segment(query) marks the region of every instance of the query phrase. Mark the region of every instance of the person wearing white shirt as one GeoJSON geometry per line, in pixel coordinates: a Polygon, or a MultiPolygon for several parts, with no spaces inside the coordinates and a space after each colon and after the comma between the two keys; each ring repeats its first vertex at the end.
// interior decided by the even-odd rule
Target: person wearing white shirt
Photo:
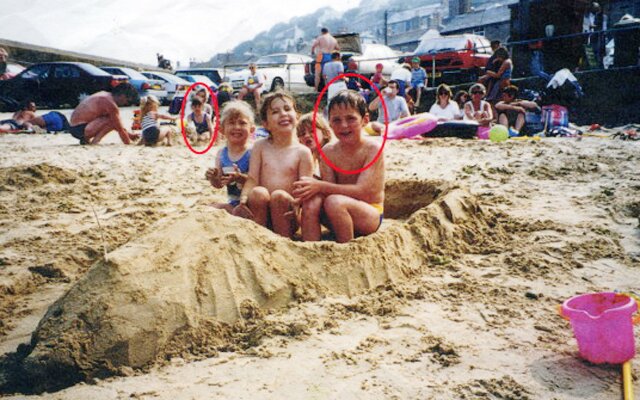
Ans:
{"type": "MultiPolygon", "coordinates": [[[[409,110],[405,99],[398,94],[399,85],[397,81],[393,80],[388,82],[388,87],[382,90],[388,115],[388,124],[398,119],[409,116],[409,110]]],[[[379,96],[369,104],[369,111],[378,111],[378,120],[371,123],[371,127],[379,136],[385,131],[385,115],[380,98],[379,96]]]]}
{"type": "Polygon", "coordinates": [[[462,114],[458,105],[455,101],[452,100],[452,92],[449,86],[445,84],[438,85],[437,92],[437,97],[436,102],[430,107],[429,113],[437,117],[441,121],[453,120],[462,118],[462,114]]]}

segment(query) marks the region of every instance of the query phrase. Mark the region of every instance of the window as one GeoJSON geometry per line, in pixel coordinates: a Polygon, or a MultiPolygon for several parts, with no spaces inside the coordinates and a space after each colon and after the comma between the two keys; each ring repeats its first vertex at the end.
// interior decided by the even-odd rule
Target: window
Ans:
{"type": "Polygon", "coordinates": [[[61,79],[65,79],[76,78],[80,77],[80,72],[78,68],[74,66],[70,65],[55,65],[53,74],[55,78],[61,79]]]}
{"type": "Polygon", "coordinates": [[[25,79],[46,79],[48,78],[50,66],[48,65],[37,65],[30,68],[25,71],[21,76],[25,79]]]}

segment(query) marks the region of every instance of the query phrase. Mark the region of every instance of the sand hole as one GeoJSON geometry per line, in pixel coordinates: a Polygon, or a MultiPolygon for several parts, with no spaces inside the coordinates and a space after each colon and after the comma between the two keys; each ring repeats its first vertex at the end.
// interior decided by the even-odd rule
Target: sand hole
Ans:
{"type": "Polygon", "coordinates": [[[436,181],[407,180],[399,179],[394,179],[386,181],[385,190],[385,197],[384,210],[385,218],[398,219],[402,220],[406,219],[418,210],[431,204],[442,192],[442,182],[436,181]]]}

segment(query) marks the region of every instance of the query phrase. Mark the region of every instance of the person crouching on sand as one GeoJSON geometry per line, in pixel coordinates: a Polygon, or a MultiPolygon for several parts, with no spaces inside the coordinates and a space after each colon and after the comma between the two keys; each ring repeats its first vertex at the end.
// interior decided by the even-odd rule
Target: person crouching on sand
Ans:
{"type": "MultiPolygon", "coordinates": [[[[336,171],[325,163],[321,163],[321,181],[305,177],[295,183],[294,196],[302,202],[302,233],[304,241],[316,241],[321,239],[321,214],[325,217],[338,243],[348,242],[356,236],[368,235],[377,231],[381,224],[383,216],[385,162],[381,155],[368,169],[356,174],[347,174],[336,171]]],[[[363,130],[369,121],[366,102],[358,93],[351,91],[342,91],[330,101],[328,108],[330,126],[338,140],[323,147],[326,157],[338,168],[348,171],[358,170],[373,162],[381,147],[381,143],[367,137],[363,130]]]]}
{"type": "Polygon", "coordinates": [[[74,109],[70,119],[70,126],[69,131],[73,137],[79,140],[81,144],[98,144],[111,130],[116,130],[124,144],[130,144],[135,140],[139,139],[139,135],[128,132],[124,127],[120,119],[119,108],[125,106],[138,103],[139,96],[134,86],[129,83],[122,83],[113,88],[112,92],[101,91],[90,96],[81,101],[79,105],[74,109]]]}
{"type": "Polygon", "coordinates": [[[142,142],[147,146],[154,146],[159,142],[164,143],[168,146],[172,146],[172,138],[173,130],[166,126],[159,126],[158,119],[163,119],[175,121],[175,117],[170,116],[158,113],[158,109],[160,104],[159,100],[154,95],[149,95],[141,101],[141,116],[142,142]]]}
{"type": "MultiPolygon", "coordinates": [[[[298,141],[310,149],[312,153],[314,162],[314,177],[320,178],[319,161],[319,150],[313,137],[313,113],[306,113],[300,119],[297,128],[297,133],[298,141]]],[[[332,133],[325,119],[318,113],[316,121],[316,130],[322,135],[319,138],[320,149],[331,141],[332,133]]]]}
{"type": "Polygon", "coordinates": [[[261,103],[260,114],[265,129],[269,130],[270,136],[256,141],[252,149],[248,176],[241,193],[240,203],[233,211],[234,215],[252,219],[259,224],[270,228],[279,235],[292,238],[298,227],[296,216],[298,203],[292,195],[294,182],[306,177],[312,180],[313,166],[311,151],[296,140],[296,128],[298,116],[294,98],[286,92],[278,91],[265,96],[261,103]]]}
{"type": "Polygon", "coordinates": [[[216,203],[212,206],[232,213],[234,208],[239,205],[241,193],[249,171],[251,152],[248,140],[255,130],[254,114],[249,104],[243,101],[236,101],[227,104],[223,109],[221,116],[221,126],[222,132],[228,144],[217,152],[215,167],[207,170],[206,177],[214,188],[227,187],[228,203],[216,203]]]}

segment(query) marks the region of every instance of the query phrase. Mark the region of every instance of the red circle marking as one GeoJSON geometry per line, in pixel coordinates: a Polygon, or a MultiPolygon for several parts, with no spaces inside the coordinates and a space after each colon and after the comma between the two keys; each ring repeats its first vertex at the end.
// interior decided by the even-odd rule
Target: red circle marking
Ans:
{"type": "Polygon", "coordinates": [[[334,78],[323,88],[318,97],[315,104],[312,123],[313,137],[320,155],[326,164],[336,171],[348,175],[361,173],[368,169],[376,163],[381,156],[387,140],[388,128],[388,111],[382,94],[375,84],[374,84],[367,78],[362,75],[355,73],[343,73],[334,78]],[[322,99],[327,91],[329,86],[338,80],[345,77],[354,77],[362,79],[368,83],[375,91],[381,100],[384,113],[384,118],[385,128],[382,145],[373,160],[361,168],[356,170],[345,170],[332,163],[322,150],[322,149],[317,136],[317,130],[316,123],[319,106],[322,99]]]}
{"type": "Polygon", "coordinates": [[[210,88],[205,83],[201,82],[195,82],[188,88],[185,94],[183,99],[180,113],[180,117],[181,131],[183,138],[189,150],[195,154],[201,155],[206,153],[210,150],[214,143],[218,135],[219,129],[219,123],[220,119],[219,108],[217,97],[210,88]],[[200,151],[195,150],[191,145],[188,140],[186,133],[184,122],[184,111],[187,101],[188,95],[194,88],[199,85],[204,87],[209,91],[210,95],[213,100],[215,120],[214,129],[214,133],[212,137],[208,146],[204,150],[200,151]]]}

